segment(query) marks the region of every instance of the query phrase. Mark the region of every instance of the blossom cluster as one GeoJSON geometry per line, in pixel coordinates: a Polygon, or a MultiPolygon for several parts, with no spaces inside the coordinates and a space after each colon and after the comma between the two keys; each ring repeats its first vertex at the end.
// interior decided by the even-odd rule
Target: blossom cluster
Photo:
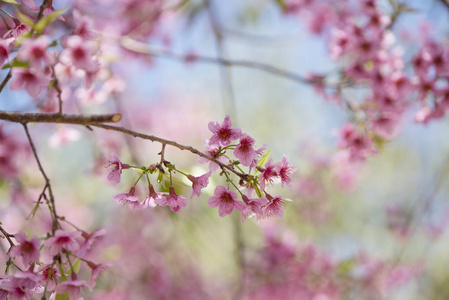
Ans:
{"type": "Polygon", "coordinates": [[[265,146],[258,149],[254,147],[255,141],[249,134],[242,133],[241,129],[232,127],[232,123],[228,115],[222,123],[210,122],[208,127],[212,134],[211,138],[205,142],[207,149],[200,158],[200,162],[209,164],[209,171],[201,176],[193,176],[175,168],[173,164],[164,160],[159,163],[153,164],[148,167],[137,167],[122,163],[117,154],[113,153],[113,158],[106,167],[109,171],[107,179],[115,184],[120,182],[122,171],[128,169],[133,169],[142,174],[136,182],[127,193],[121,193],[114,196],[118,203],[127,205],[134,210],[158,206],[169,206],[174,213],[187,205],[187,199],[183,196],[176,193],[175,188],[172,184],[172,172],[178,172],[187,178],[192,184],[192,192],[190,199],[194,196],[200,197],[203,189],[209,185],[209,179],[212,174],[220,169],[220,175],[225,177],[226,185],[220,185],[215,187],[214,195],[207,200],[208,205],[213,208],[218,207],[218,212],[221,217],[228,215],[236,210],[241,213],[243,222],[248,216],[255,216],[259,219],[274,217],[282,217],[284,213],[284,203],[291,200],[280,195],[274,197],[266,190],[271,184],[279,183],[283,186],[291,187],[291,176],[297,169],[290,165],[287,157],[284,155],[281,161],[276,163],[269,156],[270,152],[264,154],[265,146]],[[169,192],[156,192],[150,181],[149,174],[159,173],[159,181],[165,174],[170,180],[169,192]],[[147,179],[149,193],[142,202],[136,194],[136,184],[144,175],[147,179]],[[235,159],[232,159],[228,153],[232,151],[235,159]],[[231,176],[237,176],[239,181],[234,180],[231,176]],[[247,173],[242,169],[248,168],[247,173]],[[238,200],[238,193],[242,200],[238,200]]]}
{"type": "Polygon", "coordinates": [[[83,231],[75,231],[71,232],[58,228],[53,235],[45,237],[43,242],[37,237],[29,238],[23,231],[12,236],[17,243],[11,242],[11,246],[8,252],[9,259],[7,263],[7,269],[5,273],[0,279],[0,293],[1,299],[29,299],[37,294],[45,298],[48,291],[52,294],[51,299],[59,295],[66,295],[71,299],[78,299],[83,289],[94,287],[101,271],[105,270],[110,264],[97,264],[88,259],[88,255],[95,245],[97,240],[105,234],[105,230],[100,230],[90,234],[83,231]],[[81,261],[91,270],[90,280],[86,281],[78,278],[81,261]],[[12,275],[9,270],[12,266],[17,269],[12,275]]]}

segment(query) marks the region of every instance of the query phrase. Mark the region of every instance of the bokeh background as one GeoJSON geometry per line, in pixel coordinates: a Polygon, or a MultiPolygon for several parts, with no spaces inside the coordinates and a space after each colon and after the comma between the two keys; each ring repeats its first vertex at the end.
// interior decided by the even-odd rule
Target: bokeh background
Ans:
{"type": "MultiPolygon", "coordinates": [[[[127,86],[123,91],[100,105],[85,105],[80,112],[122,112],[122,126],[203,149],[205,140],[211,136],[207,126],[210,121],[222,122],[226,114],[230,114],[234,125],[255,138],[257,147],[266,144],[276,162],[285,154],[297,168],[291,189],[274,189],[294,201],[286,204],[284,218],[259,221],[249,219],[242,223],[237,213],[221,219],[206,203],[216,186],[225,183],[222,177],[214,175],[200,198],[193,198],[185,209],[173,214],[166,206],[136,212],[117,204],[112,195],[128,191],[139,174],[130,170],[124,172],[119,186],[108,183],[106,166],[112,152],[117,152],[123,162],[137,161],[141,166],[159,162],[160,145],[97,129],[92,132],[83,127],[36,124],[30,128],[45,168],[53,184],[58,212],[84,231],[106,228],[107,233],[92,256],[113,266],[103,273],[95,290],[85,294],[87,299],[279,299],[446,299],[449,295],[448,274],[449,270],[447,222],[449,215],[447,174],[449,165],[448,123],[446,118],[425,125],[413,123],[418,106],[402,120],[400,133],[364,162],[356,165],[347,165],[339,158],[337,132],[352,115],[345,108],[318,95],[311,86],[257,69],[194,61],[186,62],[162,56],[144,59],[116,58],[114,69],[127,86]],[[52,141],[62,130],[77,130],[79,139],[62,143],[52,141]]],[[[284,15],[275,1],[214,1],[212,17],[197,1],[187,1],[182,10],[164,15],[157,34],[149,41],[154,49],[169,49],[174,53],[223,58],[236,61],[259,62],[303,76],[334,72],[342,64],[329,58],[327,39],[309,32],[306,13],[299,15],[284,15]],[[221,26],[221,52],[211,24],[211,17],[221,26]]],[[[42,179],[33,160],[25,154],[16,161],[23,175],[16,181],[0,180],[1,222],[11,233],[23,229],[44,234],[48,213],[43,206],[32,220],[26,220],[33,202],[41,190],[42,179]]],[[[447,39],[449,11],[438,1],[405,1],[417,11],[400,17],[393,30],[408,58],[416,52],[424,27],[439,40],[447,39]]],[[[165,158],[186,172],[197,176],[207,172],[207,165],[201,165],[193,155],[169,147],[165,158]]],[[[5,89],[0,97],[0,110],[32,110],[34,104],[26,93],[5,89]]],[[[176,190],[189,197],[191,192],[188,181],[176,185],[176,190]]],[[[8,133],[22,136],[22,129],[8,124],[8,133]]],[[[363,91],[349,91],[354,98],[363,95],[363,91]]],[[[64,1],[53,4],[58,8],[71,5],[64,1]]],[[[144,195],[147,189],[142,183],[138,192],[144,195]]],[[[379,1],[387,11],[389,1],[379,1]]]]}

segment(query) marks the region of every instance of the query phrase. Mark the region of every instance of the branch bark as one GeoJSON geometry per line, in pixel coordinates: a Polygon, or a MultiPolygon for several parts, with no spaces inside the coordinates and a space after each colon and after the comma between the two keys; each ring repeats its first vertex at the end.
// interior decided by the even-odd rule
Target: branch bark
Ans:
{"type": "Polygon", "coordinates": [[[113,123],[117,122],[121,120],[121,114],[88,115],[74,115],[54,113],[24,113],[20,112],[0,111],[0,120],[2,120],[19,123],[25,124],[30,123],[61,123],[70,124],[87,125],[91,125],[101,123],[113,123]]]}

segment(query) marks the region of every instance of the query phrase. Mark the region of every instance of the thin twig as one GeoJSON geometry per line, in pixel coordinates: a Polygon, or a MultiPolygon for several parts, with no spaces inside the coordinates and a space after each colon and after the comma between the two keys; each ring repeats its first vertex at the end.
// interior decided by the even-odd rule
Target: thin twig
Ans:
{"type": "Polygon", "coordinates": [[[89,115],[73,115],[54,113],[26,113],[18,112],[0,111],[0,120],[2,120],[24,124],[32,122],[45,123],[63,123],[67,124],[90,125],[99,123],[112,122],[118,122],[121,118],[120,114],[89,115]]]}
{"type": "MultiPolygon", "coordinates": [[[[142,54],[148,55],[154,57],[163,57],[184,62],[190,59],[196,62],[215,64],[220,64],[226,66],[244,67],[248,68],[257,69],[283,77],[302,84],[314,85],[314,82],[304,77],[292,72],[262,63],[243,60],[233,60],[203,56],[194,56],[193,58],[187,55],[178,54],[166,49],[157,50],[152,48],[147,44],[136,41],[128,37],[123,37],[120,41],[121,46],[131,51],[142,54]]],[[[325,87],[336,88],[336,85],[327,84],[323,84],[325,87]]]]}
{"type": "Polygon", "coordinates": [[[55,71],[53,65],[51,68],[52,72],[53,82],[53,86],[55,89],[57,93],[58,103],[58,114],[61,115],[62,115],[62,95],[61,97],[62,92],[61,88],[60,88],[58,79],[57,79],[55,71]]]}
{"type": "Polygon", "coordinates": [[[12,236],[14,236],[5,231],[3,227],[1,226],[0,225],[0,230],[5,237],[9,243],[12,248],[15,245],[13,241],[12,241],[10,237],[12,236]]]}
{"type": "Polygon", "coordinates": [[[92,126],[124,133],[129,135],[154,142],[158,142],[162,144],[169,145],[177,148],[181,150],[185,150],[190,152],[196,155],[207,159],[232,172],[247,182],[253,178],[248,178],[248,175],[241,173],[237,171],[232,167],[228,165],[222,163],[212,157],[207,155],[192,147],[183,145],[176,142],[160,138],[155,136],[149,135],[144,134],[137,132],[121,127],[103,124],[92,124],[92,126]]]}
{"type": "Polygon", "coordinates": [[[0,94],[4,88],[9,80],[10,80],[12,76],[11,74],[11,70],[9,70],[8,74],[6,76],[2,82],[1,81],[0,88],[0,94]]]}
{"type": "Polygon", "coordinates": [[[49,179],[44,170],[41,163],[37,153],[37,151],[34,144],[32,140],[26,123],[22,123],[23,126],[29,142],[31,148],[39,169],[41,173],[45,180],[45,184],[48,190],[51,206],[50,212],[52,216],[53,221],[52,228],[52,233],[54,234],[56,230],[59,226],[58,217],[56,212],[56,208],[53,194],[49,179]]]}

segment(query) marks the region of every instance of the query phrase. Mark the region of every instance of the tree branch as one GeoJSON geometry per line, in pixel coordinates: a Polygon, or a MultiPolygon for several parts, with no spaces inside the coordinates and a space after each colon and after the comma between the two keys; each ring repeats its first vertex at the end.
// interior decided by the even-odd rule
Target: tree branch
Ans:
{"type": "MultiPolygon", "coordinates": [[[[239,60],[232,60],[221,58],[217,58],[202,56],[196,56],[192,59],[197,62],[215,64],[219,64],[227,66],[245,67],[249,68],[258,69],[270,73],[304,84],[314,84],[313,81],[292,72],[271,66],[271,65],[255,62],[239,60]]],[[[155,57],[164,57],[178,61],[187,61],[192,58],[187,55],[178,54],[166,49],[157,50],[153,49],[146,44],[141,42],[139,42],[127,37],[123,37],[120,41],[121,46],[131,51],[155,57]]],[[[327,84],[324,86],[335,88],[336,86],[327,84]]]]}
{"type": "Polygon", "coordinates": [[[54,113],[28,113],[16,112],[0,111],[0,120],[2,120],[19,123],[26,124],[31,122],[46,123],[63,123],[70,124],[87,125],[91,125],[99,123],[116,122],[120,121],[122,115],[118,114],[90,115],[73,115],[54,113]]]}
{"type": "Polygon", "coordinates": [[[177,148],[181,150],[186,150],[196,155],[207,159],[219,165],[219,166],[227,169],[246,181],[250,180],[247,175],[239,172],[230,166],[222,163],[218,161],[212,157],[207,155],[192,147],[183,145],[176,142],[160,138],[155,136],[143,134],[138,132],[132,131],[122,127],[113,126],[104,124],[92,124],[92,126],[102,128],[107,130],[111,130],[120,132],[136,137],[154,142],[158,142],[164,145],[169,145],[177,148]]]}

